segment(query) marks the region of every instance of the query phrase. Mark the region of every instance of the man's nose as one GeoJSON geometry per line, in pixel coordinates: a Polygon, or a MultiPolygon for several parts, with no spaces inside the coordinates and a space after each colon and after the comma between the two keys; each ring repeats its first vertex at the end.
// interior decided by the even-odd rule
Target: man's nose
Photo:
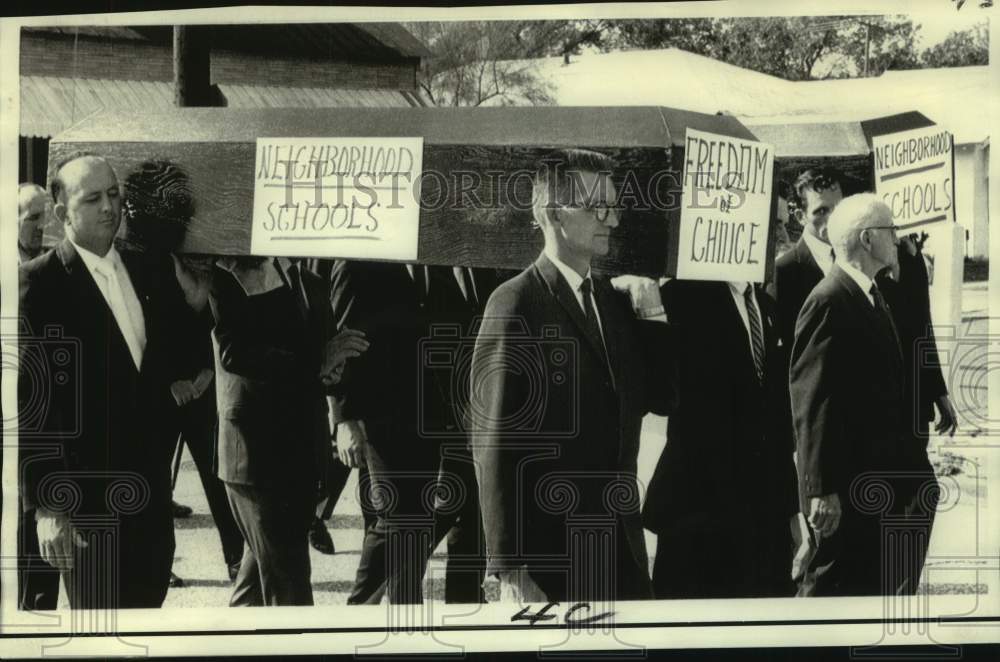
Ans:
{"type": "Polygon", "coordinates": [[[620,220],[618,210],[614,207],[609,207],[608,210],[608,214],[606,218],[604,223],[607,227],[612,228],[616,228],[619,224],[620,220]]]}

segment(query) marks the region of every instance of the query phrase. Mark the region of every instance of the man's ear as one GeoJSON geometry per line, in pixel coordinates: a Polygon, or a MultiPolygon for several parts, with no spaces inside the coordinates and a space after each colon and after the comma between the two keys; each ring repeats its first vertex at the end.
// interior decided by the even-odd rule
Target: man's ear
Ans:
{"type": "Polygon", "coordinates": [[[66,221],[67,211],[65,203],[61,202],[58,202],[53,205],[52,212],[54,217],[58,220],[60,224],[65,224],[66,221]]]}

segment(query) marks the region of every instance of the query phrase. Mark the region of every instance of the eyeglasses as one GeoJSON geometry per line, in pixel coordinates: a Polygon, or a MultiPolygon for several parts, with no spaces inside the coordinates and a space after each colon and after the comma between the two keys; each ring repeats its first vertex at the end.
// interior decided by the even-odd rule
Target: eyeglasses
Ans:
{"type": "Polygon", "coordinates": [[[892,231],[893,234],[896,234],[898,228],[894,225],[885,225],[881,226],[869,226],[862,229],[862,231],[869,230],[876,230],[883,229],[892,231]]]}
{"type": "Polygon", "coordinates": [[[601,223],[605,222],[612,211],[614,212],[616,216],[620,216],[623,210],[623,207],[600,202],[592,205],[586,204],[556,204],[555,206],[562,208],[588,211],[594,213],[596,219],[601,223]]]}

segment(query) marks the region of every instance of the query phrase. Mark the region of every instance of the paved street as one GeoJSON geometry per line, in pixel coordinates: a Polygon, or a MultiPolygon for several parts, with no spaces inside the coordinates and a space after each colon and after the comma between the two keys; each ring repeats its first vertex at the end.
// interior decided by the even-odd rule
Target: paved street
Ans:
{"type": "MultiPolygon", "coordinates": [[[[996,571],[978,577],[974,572],[955,570],[955,557],[976,555],[977,535],[981,540],[981,514],[974,495],[985,491],[987,468],[998,464],[967,449],[978,440],[967,435],[975,430],[969,421],[985,420],[985,380],[967,377],[986,373],[986,365],[972,365],[985,354],[975,348],[962,354],[969,363],[962,366],[970,387],[964,400],[955,404],[967,407],[962,430],[952,446],[932,450],[933,459],[951,463],[962,472],[946,480],[947,501],[937,519],[932,538],[930,559],[925,577],[932,593],[996,592],[996,571]]],[[[187,586],[169,591],[165,607],[224,606],[229,601],[230,589],[219,541],[192,460],[185,454],[175,494],[176,500],[192,507],[195,512],[191,518],[177,521],[177,554],[174,566],[176,573],[184,579],[187,586]]],[[[353,472],[350,481],[328,525],[337,550],[334,556],[325,556],[311,550],[312,571],[315,603],[319,605],[344,605],[353,582],[362,540],[362,521],[357,499],[357,473],[353,472]]],[[[645,423],[639,460],[640,480],[645,484],[649,478],[665,442],[664,431],[665,419],[649,416],[645,423]]],[[[983,349],[985,345],[987,297],[984,284],[966,284],[962,305],[973,331],[982,335],[983,349]]],[[[443,547],[432,561],[426,584],[431,599],[443,599],[443,547]]],[[[651,556],[656,544],[655,535],[646,534],[651,556]]]]}

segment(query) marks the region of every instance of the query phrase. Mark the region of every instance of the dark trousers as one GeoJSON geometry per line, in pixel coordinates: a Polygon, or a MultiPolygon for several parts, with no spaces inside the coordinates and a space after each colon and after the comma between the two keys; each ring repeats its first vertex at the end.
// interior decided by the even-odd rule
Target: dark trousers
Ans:
{"type": "Polygon", "coordinates": [[[885,483],[890,486],[891,502],[883,512],[860,511],[845,494],[840,495],[843,514],[840,525],[832,537],[820,539],[811,533],[818,549],[799,585],[798,596],[844,596],[911,595],[916,592],[928,550],[937,504],[937,482],[932,471],[928,468],[902,478],[893,478],[885,483]]]}
{"type": "Polygon", "coordinates": [[[461,494],[451,501],[443,497],[436,503],[435,516],[435,533],[431,553],[447,536],[447,557],[445,575],[445,601],[449,603],[485,603],[485,595],[482,586],[485,578],[486,564],[485,539],[473,460],[467,448],[462,448],[453,455],[446,448],[441,464],[440,480],[442,495],[455,494],[455,490],[447,487],[448,481],[457,481],[461,486],[461,494]]]}
{"type": "Polygon", "coordinates": [[[85,522],[75,523],[76,530],[89,546],[75,548],[73,569],[64,574],[64,582],[71,609],[160,608],[167,594],[175,546],[172,516],[169,499],[162,503],[150,504],[139,514],[120,517],[113,525],[105,527],[85,522]]]}
{"type": "Polygon", "coordinates": [[[308,529],[314,515],[315,495],[312,490],[297,490],[292,486],[262,488],[251,486],[226,483],[226,488],[235,521],[246,543],[230,606],[309,606],[313,604],[308,536],[308,529]]]}
{"type": "Polygon", "coordinates": [[[655,599],[703,599],[789,597],[795,595],[795,586],[791,579],[792,551],[791,532],[787,517],[763,518],[746,514],[701,512],[680,517],[662,529],[658,536],[652,576],[655,599]]]}
{"type": "Polygon", "coordinates": [[[365,450],[369,477],[359,481],[363,505],[367,499],[376,515],[374,524],[367,527],[355,589],[348,604],[360,604],[361,593],[367,593],[367,605],[380,601],[379,591],[359,590],[363,585],[372,586],[379,576],[385,577],[386,596],[391,604],[418,603],[423,600],[422,581],[430,556],[440,541],[449,535],[449,559],[446,568],[446,600],[454,602],[483,602],[482,584],[485,572],[484,545],[476,485],[471,457],[462,460],[447,452],[443,461],[440,446],[433,443],[433,450],[422,453],[412,451],[432,445],[425,439],[414,439],[410,445],[380,445],[377,436],[382,431],[373,425],[368,432],[374,432],[375,442],[370,438],[365,450]],[[444,485],[441,494],[452,495],[450,499],[440,497],[437,487],[444,485]]]}
{"type": "Polygon", "coordinates": [[[362,548],[353,589],[347,600],[348,605],[371,604],[379,604],[384,596],[386,587],[386,579],[385,546],[379,542],[379,535],[384,536],[384,532],[375,531],[378,517],[372,504],[370,490],[371,479],[366,463],[359,468],[358,484],[359,496],[364,524],[364,531],[362,537],[362,548]]]}
{"type": "Polygon", "coordinates": [[[318,499],[321,503],[325,498],[324,507],[319,517],[324,520],[330,519],[337,503],[350,476],[351,468],[340,462],[339,458],[335,456],[329,459],[324,488],[318,499]]]}
{"type": "Polygon", "coordinates": [[[180,445],[186,443],[196,466],[212,517],[218,531],[226,565],[231,566],[240,561],[243,554],[243,538],[233,516],[224,484],[218,477],[215,470],[216,430],[214,407],[206,407],[199,401],[182,409],[180,445]]]}
{"type": "Polygon", "coordinates": [[[18,561],[17,565],[19,593],[19,610],[54,610],[58,605],[60,575],[59,571],[47,563],[41,558],[38,541],[34,510],[26,512],[22,509],[20,499],[18,499],[19,516],[17,544],[18,561]]]}

